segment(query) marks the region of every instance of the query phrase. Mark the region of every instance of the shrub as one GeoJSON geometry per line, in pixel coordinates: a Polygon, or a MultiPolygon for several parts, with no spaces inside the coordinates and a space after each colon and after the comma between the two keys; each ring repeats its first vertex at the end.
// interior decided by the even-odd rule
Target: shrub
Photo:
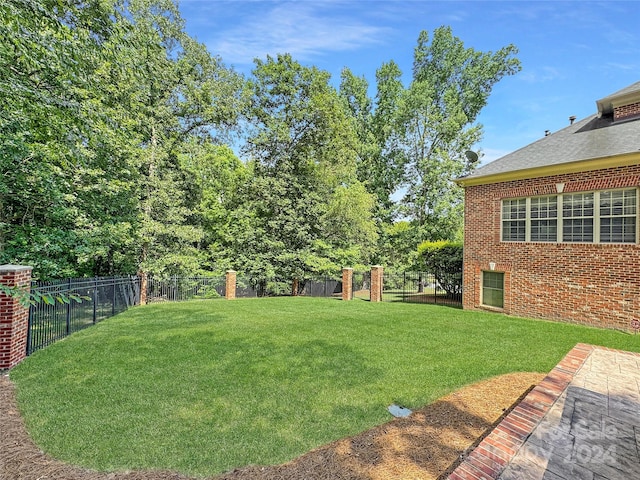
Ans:
{"type": "Polygon", "coordinates": [[[437,241],[435,242],[424,242],[418,246],[418,253],[423,262],[427,270],[433,273],[439,285],[450,295],[457,295],[461,293],[462,289],[463,246],[461,243],[446,241],[437,241]]]}

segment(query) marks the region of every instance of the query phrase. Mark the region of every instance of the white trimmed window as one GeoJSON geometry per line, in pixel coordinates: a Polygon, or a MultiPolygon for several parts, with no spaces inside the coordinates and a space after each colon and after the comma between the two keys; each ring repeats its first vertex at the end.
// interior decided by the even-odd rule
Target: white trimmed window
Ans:
{"type": "Polygon", "coordinates": [[[578,193],[576,194],[563,195],[562,208],[563,215],[562,242],[594,242],[594,193],[578,193]]]}
{"type": "Polygon", "coordinates": [[[563,242],[602,243],[636,243],[638,238],[638,197],[636,188],[624,189],[511,199],[502,200],[502,241],[523,242],[563,242]]]}
{"type": "Polygon", "coordinates": [[[482,271],[482,304],[485,305],[500,308],[504,308],[504,273],[500,272],[486,271],[482,271]]]}
{"type": "Polygon", "coordinates": [[[538,242],[556,242],[558,234],[558,207],[557,196],[549,196],[547,197],[535,197],[530,199],[530,241],[538,242]]]}
{"type": "Polygon", "coordinates": [[[526,241],[526,199],[513,199],[511,200],[503,200],[502,205],[502,236],[505,241],[526,241]]]}
{"type": "Polygon", "coordinates": [[[637,215],[636,189],[629,189],[627,190],[609,191],[600,193],[599,212],[600,226],[599,224],[600,242],[623,243],[636,243],[637,215]]]}

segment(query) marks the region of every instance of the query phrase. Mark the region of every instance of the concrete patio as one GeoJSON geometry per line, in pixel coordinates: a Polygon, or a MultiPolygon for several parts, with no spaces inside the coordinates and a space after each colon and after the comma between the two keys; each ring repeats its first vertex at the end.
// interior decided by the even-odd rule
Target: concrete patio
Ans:
{"type": "Polygon", "coordinates": [[[621,480],[640,479],[640,354],[607,349],[579,343],[503,420],[464,460],[448,478],[454,480],[621,480]]]}

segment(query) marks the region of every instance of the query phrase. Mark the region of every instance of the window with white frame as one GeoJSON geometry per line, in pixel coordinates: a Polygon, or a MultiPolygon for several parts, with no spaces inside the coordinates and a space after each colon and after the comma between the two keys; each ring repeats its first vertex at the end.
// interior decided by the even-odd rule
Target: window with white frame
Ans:
{"type": "Polygon", "coordinates": [[[638,236],[638,197],[636,188],[564,194],[502,200],[502,241],[527,242],[572,242],[595,243],[636,243],[638,236]]]}
{"type": "Polygon", "coordinates": [[[562,227],[562,242],[594,242],[594,193],[578,193],[573,194],[563,195],[562,208],[562,214],[563,218],[562,227]]]}
{"type": "Polygon", "coordinates": [[[505,241],[526,241],[526,199],[514,199],[512,200],[503,200],[502,205],[502,236],[505,241]]]}
{"type": "Polygon", "coordinates": [[[530,220],[531,224],[530,241],[551,242],[557,242],[557,225],[558,213],[557,196],[548,196],[546,197],[535,197],[530,199],[530,220]]]}
{"type": "Polygon", "coordinates": [[[504,272],[482,271],[482,304],[485,305],[500,308],[504,307],[504,272]]]}
{"type": "Polygon", "coordinates": [[[627,190],[609,191],[600,193],[599,211],[600,225],[599,231],[600,235],[600,242],[627,243],[634,243],[636,240],[636,220],[637,216],[636,189],[629,189],[627,190]]]}

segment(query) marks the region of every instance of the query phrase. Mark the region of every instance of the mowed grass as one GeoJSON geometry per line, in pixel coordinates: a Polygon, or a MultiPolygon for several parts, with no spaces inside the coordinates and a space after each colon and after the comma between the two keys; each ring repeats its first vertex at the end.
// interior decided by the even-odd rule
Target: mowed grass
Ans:
{"type": "Polygon", "coordinates": [[[171,469],[198,476],[212,475],[249,464],[272,464],[284,462],[325,443],[357,433],[392,419],[385,408],[393,402],[412,408],[423,406],[459,387],[491,376],[518,371],[548,372],[578,341],[640,352],[640,336],[559,323],[536,321],[428,305],[301,298],[271,298],[229,301],[219,300],[161,304],[135,308],[33,354],[11,372],[11,378],[17,385],[20,410],[36,443],[49,454],[74,464],[105,471],[146,468],[171,469]]]}

